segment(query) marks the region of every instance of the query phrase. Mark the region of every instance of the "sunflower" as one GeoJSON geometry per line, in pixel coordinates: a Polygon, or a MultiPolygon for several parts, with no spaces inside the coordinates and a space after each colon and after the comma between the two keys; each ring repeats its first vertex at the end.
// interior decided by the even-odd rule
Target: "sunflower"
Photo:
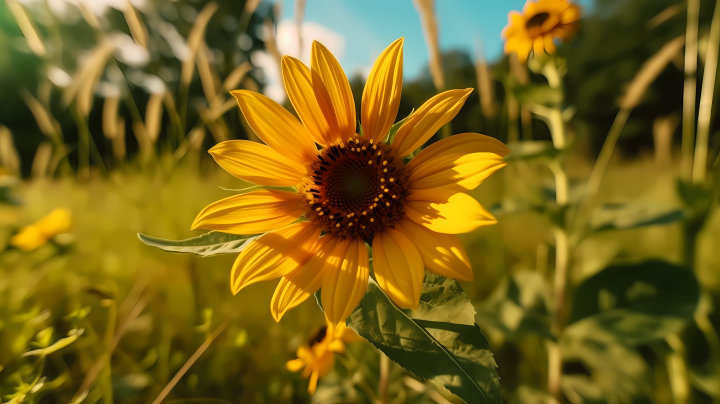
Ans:
{"type": "Polygon", "coordinates": [[[502,34],[505,40],[505,54],[516,52],[521,62],[525,61],[532,50],[537,55],[544,53],[552,54],[557,50],[553,39],[558,38],[565,41],[573,35],[577,27],[577,22],[580,17],[580,8],[567,0],[528,0],[524,7],[523,12],[511,11],[508,15],[508,24],[504,29],[502,34]]]}
{"type": "Polygon", "coordinates": [[[24,251],[30,251],[44,244],[49,240],[57,235],[65,232],[71,227],[72,221],[72,215],[69,210],[62,208],[56,208],[49,214],[35,223],[23,228],[11,238],[10,243],[13,246],[24,251]]]}
{"type": "Polygon", "coordinates": [[[334,333],[328,333],[328,326],[322,327],[309,342],[308,345],[302,345],[296,350],[297,359],[290,360],[286,364],[287,369],[293,372],[298,372],[302,370],[304,378],[309,378],[308,391],[310,395],[314,394],[319,378],[327,375],[334,365],[334,354],[343,353],[345,349],[345,344],[363,340],[351,330],[348,330],[344,324],[339,324],[334,333]]]}
{"type": "Polygon", "coordinates": [[[407,163],[403,161],[456,115],[473,89],[451,90],[434,96],[404,121],[391,143],[386,140],[398,112],[402,82],[403,38],[392,43],[378,58],[366,82],[361,105],[361,134],[356,133],[355,104],[348,80],[335,57],[321,43],[313,42],[311,69],[293,57],[282,57],[283,80],[290,100],[301,121],[266,96],[247,90],[232,91],[249,125],[266,145],[240,139],[223,142],[209,150],[219,165],[235,177],[266,187],[291,187],[292,193],[281,189],[264,189],[229,197],[211,204],[201,211],[191,226],[234,234],[262,234],[241,252],[231,270],[231,287],[233,294],[256,282],[281,278],[271,302],[271,312],[276,321],[321,288],[325,316],[332,327],[345,322],[366,291],[370,269],[367,244],[372,247],[373,267],[377,282],[397,305],[404,308],[418,307],[425,268],[441,275],[467,281],[473,278],[469,260],[456,235],[497,221],[464,191],[473,190],[488,176],[505,165],[502,157],[510,151],[498,140],[475,133],[457,134],[427,147],[407,163]]]}

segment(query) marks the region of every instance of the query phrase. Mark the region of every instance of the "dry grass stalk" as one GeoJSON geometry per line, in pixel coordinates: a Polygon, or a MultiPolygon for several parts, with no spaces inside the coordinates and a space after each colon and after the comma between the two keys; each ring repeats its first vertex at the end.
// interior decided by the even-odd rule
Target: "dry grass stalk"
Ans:
{"type": "Polygon", "coordinates": [[[685,42],[685,36],[681,36],[672,40],[667,43],[649,59],[643,64],[638,72],[628,86],[619,104],[621,108],[628,109],[633,109],[640,103],[648,88],[671,61],[681,50],[685,42]]]}
{"type": "Polygon", "coordinates": [[[206,110],[207,109],[202,109],[203,112],[200,114],[206,114],[202,116],[202,117],[205,122],[213,121],[216,120],[230,110],[237,107],[237,101],[234,99],[229,99],[219,106],[218,107],[206,110]]]}
{"type": "Polygon", "coordinates": [[[139,45],[146,49],[147,49],[147,40],[148,36],[147,29],[138,14],[135,8],[129,0],[126,0],[126,4],[123,11],[127,23],[134,41],[139,45]]]}
{"type": "Polygon", "coordinates": [[[188,85],[192,79],[192,74],[193,76],[196,55],[204,36],[205,30],[210,19],[217,10],[219,6],[214,2],[210,2],[204,7],[198,15],[194,23],[187,40],[187,45],[190,51],[190,55],[187,60],[183,61],[181,69],[181,84],[188,85]]]}
{"type": "Polygon", "coordinates": [[[20,175],[20,157],[14,145],[11,131],[6,127],[0,124],[0,166],[15,175],[20,175]]]}
{"type": "Polygon", "coordinates": [[[199,151],[204,141],[206,134],[206,130],[202,127],[193,129],[188,135],[189,141],[188,143],[191,149],[195,151],[199,151]]]}
{"type": "Polygon", "coordinates": [[[252,70],[252,66],[249,62],[245,61],[234,68],[232,72],[228,75],[222,85],[222,90],[226,92],[236,89],[247,73],[252,70]]]}
{"type": "Polygon", "coordinates": [[[174,387],[187,372],[190,368],[212,343],[226,328],[229,325],[230,319],[227,319],[218,326],[215,330],[195,352],[181,368],[153,402],[152,404],[160,404],[167,396],[174,387]]]}
{"type": "Polygon", "coordinates": [[[198,72],[206,99],[207,99],[208,103],[212,103],[217,96],[216,81],[215,75],[209,60],[209,50],[204,41],[201,41],[196,56],[196,61],[198,72]]]}
{"type": "Polygon", "coordinates": [[[586,217],[590,205],[598,191],[603,177],[611,158],[618,139],[630,114],[631,110],[640,102],[648,87],[662,71],[676,53],[680,51],[685,40],[683,35],[667,43],[647,61],[643,65],[627,88],[625,95],[620,102],[621,109],[615,119],[592,170],[585,189],[585,195],[579,210],[578,217],[586,217]]]}
{"type": "Polygon", "coordinates": [[[81,67],[75,73],[71,82],[65,90],[63,94],[63,100],[67,106],[75,99],[81,112],[86,117],[92,106],[95,89],[109,57],[111,56],[115,49],[115,45],[108,42],[104,42],[96,47],[81,67]]]}
{"type": "Polygon", "coordinates": [[[121,162],[125,160],[126,155],[125,134],[126,136],[125,123],[124,119],[119,119],[117,122],[116,136],[112,138],[112,143],[113,153],[114,157],[117,162],[121,162]]]}
{"type": "Polygon", "coordinates": [[[413,0],[416,9],[421,18],[422,25],[430,60],[430,70],[434,86],[438,92],[445,90],[445,83],[441,56],[439,44],[439,31],[434,9],[434,0],[413,0]]]}
{"type": "Polygon", "coordinates": [[[646,27],[649,29],[653,29],[666,21],[679,14],[683,11],[685,7],[685,2],[680,2],[682,3],[675,4],[667,8],[655,16],[646,23],[646,27]]]}
{"type": "Polygon", "coordinates": [[[152,94],[150,97],[146,107],[145,120],[145,125],[147,133],[152,143],[156,142],[161,129],[163,112],[163,104],[164,92],[162,93],[152,94]]]}
{"type": "Polygon", "coordinates": [[[303,53],[303,48],[304,44],[302,32],[302,26],[304,19],[306,4],[306,0],[295,0],[294,14],[297,33],[296,33],[298,41],[298,56],[300,57],[303,53]]]}
{"type": "Polygon", "coordinates": [[[20,96],[21,96],[33,115],[39,128],[43,134],[51,138],[58,138],[58,129],[59,125],[46,109],[30,92],[23,88],[20,92],[20,96]]]}
{"type": "Polygon", "coordinates": [[[82,0],[78,2],[78,6],[83,17],[88,24],[93,28],[97,30],[101,29],[100,23],[97,17],[92,10],[90,10],[86,2],[82,0]]]}
{"type": "Polygon", "coordinates": [[[706,54],[706,57],[698,115],[697,141],[693,163],[692,181],[696,183],[704,183],[706,176],[710,127],[712,115],[712,105],[716,81],[718,61],[718,48],[720,48],[720,0],[716,0],[706,54]]]}
{"type": "Polygon", "coordinates": [[[34,179],[41,179],[46,178],[49,174],[49,169],[53,153],[51,144],[47,142],[42,142],[38,147],[35,154],[31,168],[31,174],[34,179]]]}
{"type": "Polygon", "coordinates": [[[104,136],[109,139],[113,139],[115,137],[118,126],[117,125],[118,116],[119,96],[110,96],[106,97],[103,105],[103,114],[102,118],[103,132],[104,136]]]}
{"type": "Polygon", "coordinates": [[[263,38],[267,52],[272,56],[276,63],[277,68],[280,73],[281,70],[281,58],[282,56],[278,48],[276,40],[275,29],[271,19],[267,18],[263,25],[263,38]]]}
{"type": "Polygon", "coordinates": [[[682,137],[681,157],[680,166],[680,175],[683,180],[691,180],[693,165],[693,154],[695,138],[695,114],[698,52],[698,32],[699,10],[699,0],[687,0],[687,20],[686,35],[685,58],[685,78],[683,100],[682,137]]]}
{"type": "Polygon", "coordinates": [[[478,50],[475,66],[476,75],[478,83],[479,95],[482,113],[487,118],[493,118],[497,112],[497,107],[496,103],[492,76],[482,50],[478,50]]]}
{"type": "Polygon", "coordinates": [[[140,148],[142,153],[149,156],[149,154],[153,147],[153,143],[149,135],[145,126],[142,121],[133,122],[132,127],[133,132],[140,148]]]}
{"type": "Polygon", "coordinates": [[[249,15],[253,14],[262,0],[248,0],[245,2],[245,6],[243,12],[249,15]]]}
{"type": "Polygon", "coordinates": [[[225,126],[223,121],[210,121],[205,123],[206,125],[212,135],[215,142],[218,143],[228,140],[229,136],[227,127],[225,126]]]}
{"type": "Polygon", "coordinates": [[[31,50],[38,56],[44,56],[46,53],[46,49],[40,37],[29,18],[23,6],[13,0],[6,0],[9,9],[26,39],[31,50]]]}
{"type": "Polygon", "coordinates": [[[672,151],[672,137],[680,121],[678,114],[672,114],[670,115],[656,118],[653,123],[653,132],[654,148],[655,162],[659,165],[665,165],[671,163],[672,151]]]}

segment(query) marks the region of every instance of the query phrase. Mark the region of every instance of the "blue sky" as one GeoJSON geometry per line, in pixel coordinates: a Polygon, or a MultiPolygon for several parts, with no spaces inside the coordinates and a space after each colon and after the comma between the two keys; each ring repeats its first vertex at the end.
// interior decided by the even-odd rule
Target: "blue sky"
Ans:
{"type": "MultiPolygon", "coordinates": [[[[340,61],[347,73],[351,75],[361,69],[372,65],[373,61],[386,46],[399,37],[405,36],[404,55],[404,73],[407,78],[415,78],[429,59],[419,17],[411,0],[307,0],[305,21],[318,23],[342,35],[345,40],[344,51],[340,61]]],[[[441,49],[463,49],[474,54],[482,42],[488,60],[499,58],[502,53],[501,31],[507,22],[507,15],[510,10],[521,10],[525,0],[435,0],[439,21],[441,49]]],[[[278,0],[283,3],[282,19],[294,19],[294,0],[278,0]]],[[[578,0],[587,12],[590,8],[593,0],[578,0]]]]}

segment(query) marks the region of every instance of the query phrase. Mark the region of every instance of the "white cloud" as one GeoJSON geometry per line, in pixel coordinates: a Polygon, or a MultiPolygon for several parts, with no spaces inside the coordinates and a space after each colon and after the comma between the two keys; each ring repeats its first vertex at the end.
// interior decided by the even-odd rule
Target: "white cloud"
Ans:
{"type": "Polygon", "coordinates": [[[296,21],[290,19],[286,19],[280,22],[277,31],[277,35],[278,49],[282,54],[292,56],[297,58],[307,65],[310,65],[312,44],[315,40],[321,43],[331,51],[339,61],[342,58],[345,48],[345,40],[344,36],[324,26],[314,22],[305,22],[301,25],[303,45],[301,50],[298,38],[298,33],[296,21]]]}
{"type": "MultiPolygon", "coordinates": [[[[302,29],[303,44],[302,51],[299,47],[297,25],[294,20],[286,19],[279,24],[276,35],[278,49],[281,54],[296,57],[309,66],[311,58],[311,50],[312,42],[316,40],[324,45],[334,54],[337,59],[341,59],[345,48],[345,38],[340,34],[319,24],[311,22],[306,22],[301,25],[302,29]]],[[[269,54],[263,51],[252,52],[251,59],[253,65],[261,69],[264,77],[264,94],[279,103],[286,101],[286,95],[279,66],[276,60],[269,54]]]]}
{"type": "Polygon", "coordinates": [[[264,83],[265,87],[263,91],[265,95],[279,103],[283,103],[286,99],[286,95],[283,84],[280,70],[277,61],[268,53],[264,51],[256,51],[251,54],[252,64],[256,67],[261,69],[263,73],[264,83]]]}

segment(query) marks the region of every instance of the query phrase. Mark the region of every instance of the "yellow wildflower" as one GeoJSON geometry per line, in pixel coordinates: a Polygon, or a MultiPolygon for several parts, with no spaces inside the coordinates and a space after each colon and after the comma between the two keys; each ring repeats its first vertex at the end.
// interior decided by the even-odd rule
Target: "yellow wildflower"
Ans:
{"type": "Polygon", "coordinates": [[[334,363],[334,354],[344,352],[345,348],[345,343],[363,340],[353,331],[347,329],[344,323],[335,327],[335,333],[329,332],[328,327],[323,327],[307,345],[300,346],[296,352],[298,359],[288,361],[286,365],[287,369],[293,372],[303,371],[303,377],[309,378],[308,392],[312,395],[315,392],[319,378],[326,376],[333,367],[334,363]]]}
{"type": "Polygon", "coordinates": [[[334,56],[321,43],[313,42],[311,69],[295,58],[282,57],[284,86],[300,120],[272,100],[255,92],[244,90],[232,91],[248,123],[266,145],[244,140],[223,141],[209,151],[218,163],[233,176],[263,186],[297,186],[297,193],[271,189],[232,196],[213,203],[201,211],[191,226],[234,234],[264,234],[244,249],[233,265],[230,282],[233,294],[256,282],[282,278],[270,303],[276,321],[322,287],[322,302],[327,320],[334,327],[345,322],[366,291],[369,272],[369,258],[366,243],[371,245],[377,282],[397,305],[404,308],[418,307],[425,267],[441,275],[467,281],[473,278],[470,262],[456,235],[496,222],[495,218],[467,193],[504,165],[503,157],[510,151],[497,139],[473,133],[455,135],[431,145],[406,164],[403,159],[426,142],[458,113],[473,89],[451,90],[432,97],[406,120],[390,144],[385,141],[397,114],[402,84],[402,37],[390,45],[378,58],[368,78],[362,98],[362,135],[357,134],[355,104],[348,80],[334,56]],[[296,222],[303,215],[309,220],[296,222]]]}
{"type": "Polygon", "coordinates": [[[30,251],[46,243],[48,240],[57,235],[66,232],[71,226],[71,213],[68,209],[58,208],[53,210],[50,214],[33,224],[23,228],[11,238],[10,243],[13,246],[24,251],[30,251]]]}
{"type": "Polygon", "coordinates": [[[552,54],[557,50],[553,39],[558,38],[564,41],[570,38],[577,29],[577,22],[580,17],[580,8],[567,0],[528,0],[524,7],[522,13],[512,10],[508,15],[508,24],[504,29],[502,34],[505,40],[505,54],[517,53],[521,62],[525,61],[532,50],[537,55],[544,53],[552,54]]]}

